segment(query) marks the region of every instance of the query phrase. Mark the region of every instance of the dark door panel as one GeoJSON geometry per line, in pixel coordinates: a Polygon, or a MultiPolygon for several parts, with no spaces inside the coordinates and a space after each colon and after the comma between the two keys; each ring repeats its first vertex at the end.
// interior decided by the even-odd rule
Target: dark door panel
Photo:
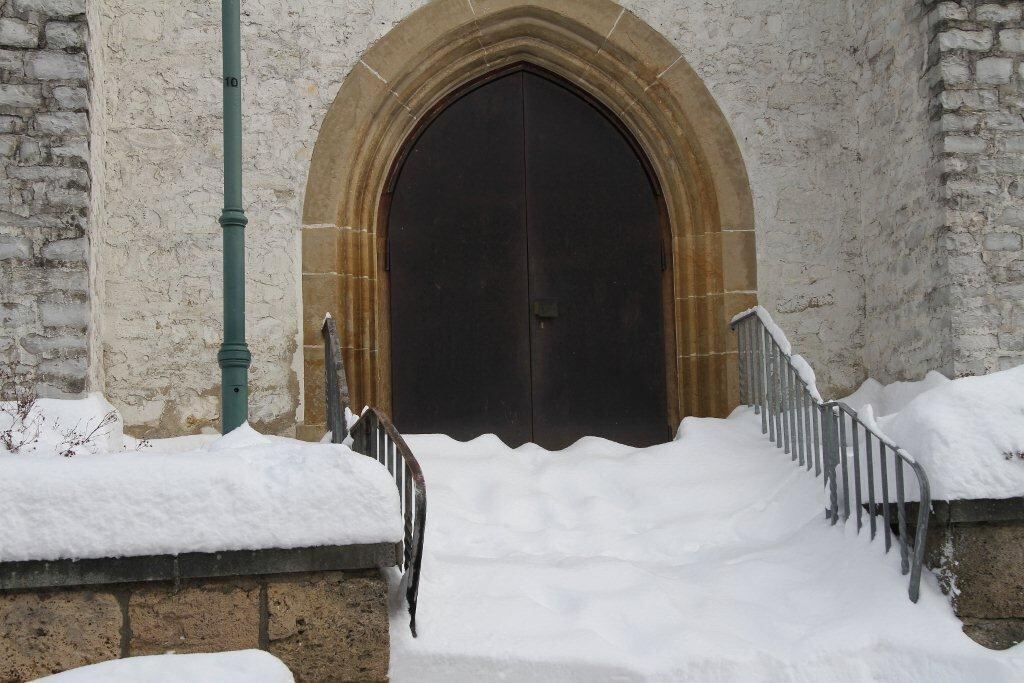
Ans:
{"type": "Polygon", "coordinates": [[[491,431],[515,446],[532,438],[527,270],[522,118],[522,77],[517,73],[480,87],[454,102],[427,127],[411,149],[397,179],[389,213],[389,240],[392,394],[395,425],[405,433],[444,433],[463,440],[491,431]]]}
{"type": "Polygon", "coordinates": [[[396,178],[389,216],[392,394],[395,423],[404,432],[442,432],[463,440],[491,431],[513,446],[532,440],[548,448],[563,448],[583,435],[597,435],[640,447],[666,440],[667,432],[660,219],[657,199],[639,157],[619,129],[595,106],[544,76],[524,70],[496,78],[454,101],[428,125],[414,144],[396,178]]]}
{"type": "Polygon", "coordinates": [[[529,73],[524,76],[528,233],[531,298],[557,303],[557,317],[533,316],[532,333],[534,439],[545,446],[561,448],[589,433],[640,447],[666,441],[667,429],[660,226],[658,200],[643,166],[627,139],[602,113],[573,92],[541,76],[529,73]]]}

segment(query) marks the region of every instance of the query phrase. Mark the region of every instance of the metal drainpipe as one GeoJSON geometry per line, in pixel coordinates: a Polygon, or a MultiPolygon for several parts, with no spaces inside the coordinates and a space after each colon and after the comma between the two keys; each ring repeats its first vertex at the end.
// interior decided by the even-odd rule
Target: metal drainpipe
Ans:
{"type": "Polygon", "coordinates": [[[244,231],[247,221],[242,205],[241,156],[240,0],[222,0],[224,180],[224,206],[219,221],[223,229],[223,299],[224,339],[217,357],[222,374],[222,432],[227,433],[248,420],[248,369],[251,363],[251,355],[245,340],[245,254],[244,231]]]}

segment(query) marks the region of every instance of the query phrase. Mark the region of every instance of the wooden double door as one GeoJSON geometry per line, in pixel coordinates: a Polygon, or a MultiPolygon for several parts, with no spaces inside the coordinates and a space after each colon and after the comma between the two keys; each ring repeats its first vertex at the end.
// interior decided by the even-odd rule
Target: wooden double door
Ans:
{"type": "Polygon", "coordinates": [[[418,132],[394,176],[388,199],[386,268],[389,272],[392,405],[395,424],[404,433],[444,433],[462,440],[493,432],[512,447],[531,441],[551,449],[563,448],[585,435],[596,435],[639,447],[661,442],[668,436],[663,278],[665,261],[659,198],[638,152],[606,112],[550,75],[523,67],[479,83],[450,102],[418,132]]]}

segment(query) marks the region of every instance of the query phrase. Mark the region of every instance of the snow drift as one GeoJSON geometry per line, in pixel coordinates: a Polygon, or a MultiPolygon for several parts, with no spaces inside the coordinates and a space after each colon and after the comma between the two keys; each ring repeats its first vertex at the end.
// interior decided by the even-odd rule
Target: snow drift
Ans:
{"type": "Polygon", "coordinates": [[[883,405],[891,412],[877,419],[879,428],[924,466],[932,486],[932,498],[938,500],[1015,497],[1024,495],[1024,365],[1015,368],[982,376],[941,381],[931,375],[923,383],[908,394],[906,383],[896,391],[912,398],[903,406],[894,405],[891,389],[888,397],[883,395],[883,405]]]}
{"type": "Polygon", "coordinates": [[[796,466],[760,434],[760,418],[741,408],[728,420],[686,418],[675,442],[639,450],[590,437],[561,452],[549,452],[531,445],[510,450],[491,434],[463,444],[443,436],[408,436],[430,484],[431,517],[419,597],[419,639],[409,635],[407,616],[396,606],[392,623],[392,681],[744,681],[1016,681],[1024,679],[1024,651],[990,652],[968,639],[932,575],[925,573],[919,604],[909,602],[897,550],[884,556],[882,544],[851,524],[834,528],[825,520],[822,481],[796,466]]]}
{"type": "Polygon", "coordinates": [[[191,654],[170,654],[134,657],[108,661],[67,671],[40,679],[36,683],[179,683],[187,681],[191,683],[293,683],[294,679],[290,671],[279,659],[268,653],[258,650],[243,650],[235,652],[191,654]]]}
{"type": "MultiPolygon", "coordinates": [[[[342,445],[314,444],[259,434],[246,424],[221,438],[203,435],[153,441],[146,449],[125,451],[136,443],[121,434],[119,419],[114,429],[72,457],[61,457],[42,439],[30,454],[0,454],[0,561],[71,559],[396,542],[403,538],[403,522],[396,485],[384,467],[342,445]]],[[[90,423],[109,411],[109,405],[95,394],[84,400],[36,402],[49,424],[73,420],[90,423]]]]}

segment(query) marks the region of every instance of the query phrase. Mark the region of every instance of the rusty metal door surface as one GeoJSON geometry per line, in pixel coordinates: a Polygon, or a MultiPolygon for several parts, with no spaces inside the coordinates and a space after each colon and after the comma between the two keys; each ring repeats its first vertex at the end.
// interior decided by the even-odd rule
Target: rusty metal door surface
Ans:
{"type": "Polygon", "coordinates": [[[662,281],[662,238],[658,199],[641,161],[626,137],[604,113],[580,95],[545,75],[522,69],[478,86],[446,107],[418,136],[397,176],[390,203],[387,262],[390,273],[392,400],[395,423],[404,433],[441,432],[463,440],[491,431],[514,447],[530,440],[549,448],[563,448],[583,435],[596,435],[640,447],[664,441],[668,435],[662,281]]]}

